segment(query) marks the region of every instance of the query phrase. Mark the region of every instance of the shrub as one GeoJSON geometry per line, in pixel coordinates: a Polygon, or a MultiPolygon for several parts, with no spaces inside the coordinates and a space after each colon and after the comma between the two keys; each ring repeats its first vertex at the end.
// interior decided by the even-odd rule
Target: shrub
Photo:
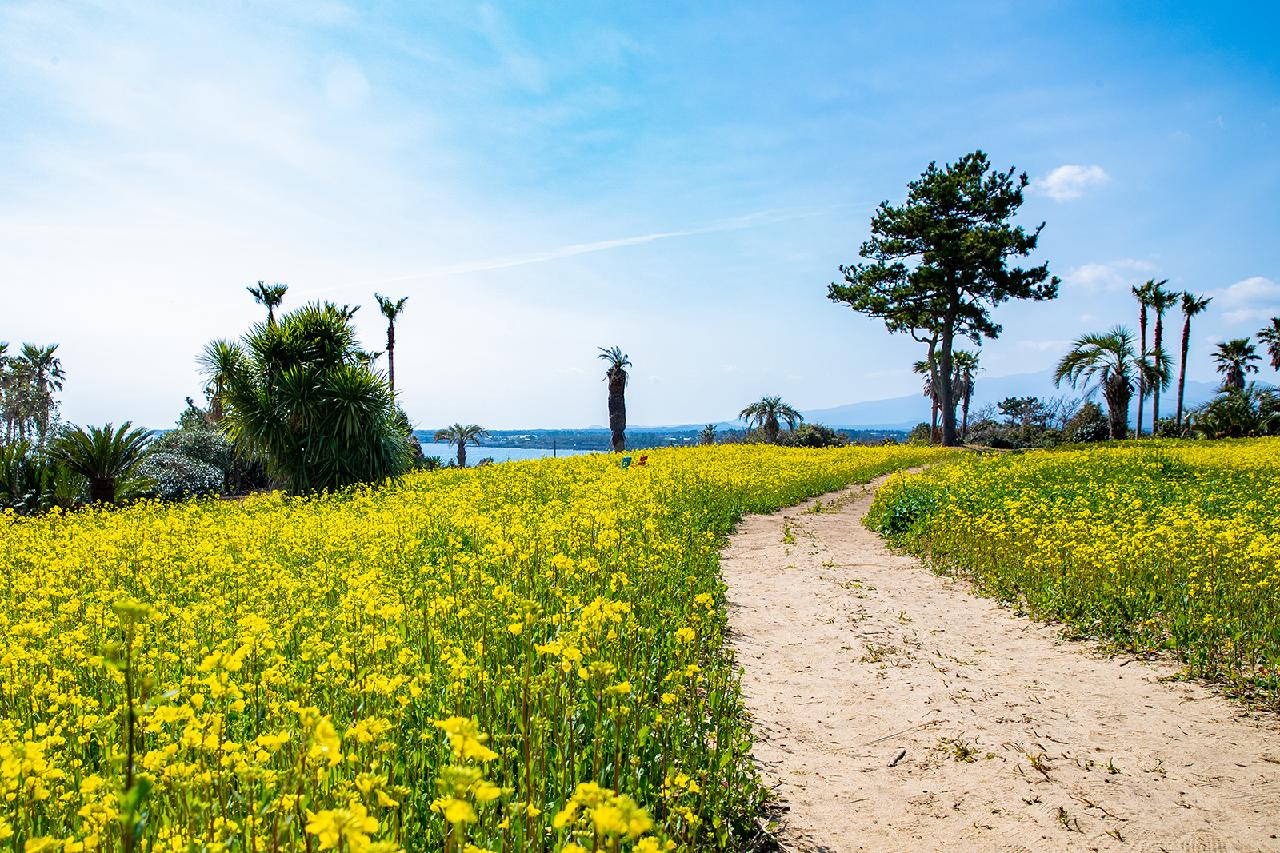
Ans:
{"type": "Polygon", "coordinates": [[[216,466],[182,454],[170,452],[153,452],[146,457],[138,467],[137,476],[148,481],[138,489],[142,495],[163,500],[180,500],[189,497],[221,493],[224,485],[224,471],[216,466]]]}
{"type": "Polygon", "coordinates": [[[1083,404],[1080,408],[1065,424],[1064,433],[1065,440],[1072,443],[1079,443],[1105,441],[1110,438],[1109,422],[1106,414],[1098,404],[1091,401],[1083,404]]]}
{"type": "Polygon", "coordinates": [[[784,434],[785,438],[781,443],[792,446],[814,448],[842,447],[849,443],[843,433],[821,424],[802,424],[792,432],[784,434]]]}

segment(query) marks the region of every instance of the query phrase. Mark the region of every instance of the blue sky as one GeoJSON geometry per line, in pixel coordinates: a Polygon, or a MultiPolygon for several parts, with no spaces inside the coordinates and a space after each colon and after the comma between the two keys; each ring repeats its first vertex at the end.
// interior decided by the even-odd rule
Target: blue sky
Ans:
{"type": "Polygon", "coordinates": [[[970,3],[966,4],[338,4],[72,4],[0,2],[0,340],[58,341],[69,374],[64,413],[73,421],[168,424],[201,386],[193,360],[206,339],[241,334],[260,314],[243,287],[259,279],[289,283],[289,305],[320,298],[366,306],[357,317],[366,344],[383,348],[372,292],[411,297],[398,334],[397,374],[407,411],[424,427],[462,419],[497,427],[601,424],[606,418],[597,346],[621,345],[634,360],[629,419],[641,424],[719,421],[766,392],[811,409],[909,393],[919,346],[824,298],[839,264],[854,260],[876,202],[897,199],[930,160],[949,161],[977,147],[1032,176],[1022,222],[1043,222],[1042,255],[1065,281],[1058,301],[1000,308],[1005,334],[982,354],[988,376],[1047,368],[1079,333],[1137,321],[1127,286],[1152,276],[1217,299],[1194,333],[1191,376],[1210,380],[1212,342],[1253,332],[1280,309],[1280,50],[1280,17],[1271,4],[970,3]]]}

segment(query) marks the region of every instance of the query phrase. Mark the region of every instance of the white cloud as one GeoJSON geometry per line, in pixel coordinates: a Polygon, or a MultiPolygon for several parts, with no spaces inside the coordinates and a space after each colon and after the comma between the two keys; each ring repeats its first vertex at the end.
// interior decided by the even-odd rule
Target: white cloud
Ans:
{"type": "Polygon", "coordinates": [[[1240,323],[1250,321],[1265,320],[1273,316],[1280,315],[1280,284],[1270,279],[1260,276],[1254,276],[1240,281],[1216,292],[1214,296],[1217,307],[1226,309],[1224,317],[1229,323],[1240,323]]]}
{"type": "Polygon", "coordinates": [[[1099,262],[1090,262],[1069,270],[1062,276],[1066,285],[1083,289],[1092,292],[1123,289],[1135,283],[1137,278],[1150,277],[1156,266],[1152,263],[1141,259],[1123,258],[1105,263],[1099,262]]]}
{"type": "Polygon", "coordinates": [[[1107,184],[1110,180],[1109,174],[1099,165],[1087,165],[1065,164],[1054,169],[1032,185],[1040,192],[1059,202],[1075,199],[1084,195],[1087,190],[1107,184]]]}

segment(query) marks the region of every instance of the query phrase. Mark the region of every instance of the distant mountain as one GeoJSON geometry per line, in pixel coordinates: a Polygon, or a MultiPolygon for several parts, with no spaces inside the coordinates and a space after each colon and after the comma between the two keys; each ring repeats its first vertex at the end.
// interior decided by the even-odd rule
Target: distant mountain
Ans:
{"type": "MultiPolygon", "coordinates": [[[[907,429],[930,418],[930,403],[922,393],[906,396],[861,402],[803,412],[807,421],[845,428],[907,429]]],[[[1070,387],[1054,387],[1053,371],[1047,369],[1039,372],[993,377],[977,376],[971,412],[1014,396],[1034,396],[1042,398],[1078,396],[1070,387]]],[[[1207,401],[1215,395],[1217,386],[1212,383],[1187,380],[1184,406],[1191,407],[1207,401]]],[[[1176,388],[1161,395],[1161,412],[1173,415],[1176,404],[1176,388]]],[[[1136,419],[1136,400],[1131,407],[1131,421],[1136,419]]],[[[1148,399],[1144,413],[1149,416],[1150,404],[1148,399]]]]}

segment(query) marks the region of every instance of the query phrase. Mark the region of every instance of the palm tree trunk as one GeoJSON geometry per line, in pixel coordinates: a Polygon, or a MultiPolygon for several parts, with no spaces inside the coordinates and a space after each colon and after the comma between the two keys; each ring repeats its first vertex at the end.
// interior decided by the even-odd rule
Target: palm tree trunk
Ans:
{"type": "Polygon", "coordinates": [[[625,450],[626,411],[625,406],[625,374],[619,369],[614,369],[609,372],[608,385],[608,404],[612,451],[619,454],[625,450]]]}
{"type": "Polygon", "coordinates": [[[90,480],[90,499],[91,503],[103,503],[114,504],[116,493],[116,484],[114,478],[95,478],[90,480]]]}
{"type": "MultiPolygon", "coordinates": [[[[1153,352],[1158,364],[1163,352],[1163,311],[1157,311],[1154,333],[1153,352]]],[[[1152,427],[1151,434],[1156,435],[1159,418],[1160,395],[1163,384],[1158,382],[1156,387],[1153,391],[1152,418],[1152,427]]]]}
{"type": "Polygon", "coordinates": [[[780,426],[777,417],[771,414],[766,417],[764,424],[764,429],[767,442],[773,444],[777,443],[780,426]]]}
{"type": "Polygon", "coordinates": [[[465,468],[467,464],[466,457],[466,440],[459,440],[457,444],[457,456],[458,466],[461,468],[465,468]]]}
{"type": "Polygon", "coordinates": [[[969,409],[972,395],[968,389],[969,385],[966,385],[966,390],[962,398],[962,421],[961,434],[962,440],[967,440],[967,429],[969,409]]]}
{"type": "MultiPolygon", "coordinates": [[[[1140,438],[1142,434],[1144,403],[1146,394],[1145,379],[1142,369],[1138,377],[1138,391],[1139,399],[1137,413],[1137,421],[1135,437],[1140,438]]],[[[1147,323],[1148,319],[1147,306],[1144,302],[1140,310],[1141,360],[1145,364],[1147,355],[1147,323]]]]}
{"type": "Polygon", "coordinates": [[[389,369],[389,378],[390,390],[393,397],[395,393],[395,368],[394,361],[395,333],[394,320],[390,320],[388,325],[387,340],[387,349],[389,369]]]}
{"type": "Polygon", "coordinates": [[[1189,349],[1190,323],[1190,315],[1185,317],[1181,345],[1181,354],[1177,401],[1176,421],[1180,431],[1183,423],[1183,413],[1186,367],[1189,349]]]}
{"type": "Polygon", "coordinates": [[[1111,437],[1114,440],[1122,440],[1127,438],[1127,415],[1130,396],[1121,389],[1104,390],[1104,399],[1107,404],[1111,437]]]}

